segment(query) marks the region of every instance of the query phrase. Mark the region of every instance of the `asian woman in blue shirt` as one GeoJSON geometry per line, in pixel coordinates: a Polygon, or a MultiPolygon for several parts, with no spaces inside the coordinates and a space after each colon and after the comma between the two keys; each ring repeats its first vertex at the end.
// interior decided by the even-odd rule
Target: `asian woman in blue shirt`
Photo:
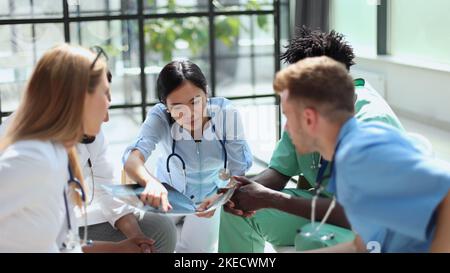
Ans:
{"type": "MultiPolygon", "coordinates": [[[[227,99],[219,97],[209,98],[206,78],[196,64],[186,60],[169,62],[162,70],[157,80],[157,90],[160,102],[151,109],[136,139],[124,152],[123,160],[126,173],[133,180],[146,187],[140,199],[145,203],[154,207],[161,207],[165,211],[171,210],[171,206],[167,196],[167,191],[161,182],[167,183],[205,208],[216,193],[219,188],[227,186],[230,175],[243,175],[252,165],[252,156],[244,135],[240,115],[227,99]],[[163,149],[156,167],[154,175],[145,169],[144,164],[153,152],[157,144],[163,149]]],[[[175,221],[184,221],[180,237],[176,248],[176,252],[216,252],[219,228],[220,211],[186,216],[175,221]]]]}

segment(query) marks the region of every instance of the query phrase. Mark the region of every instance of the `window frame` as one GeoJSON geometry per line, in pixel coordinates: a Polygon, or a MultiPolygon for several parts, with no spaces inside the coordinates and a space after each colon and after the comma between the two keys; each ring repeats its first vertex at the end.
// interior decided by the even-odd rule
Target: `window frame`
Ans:
{"type": "MultiPolygon", "coordinates": [[[[127,20],[134,20],[138,21],[139,53],[140,84],[141,90],[141,99],[140,103],[128,103],[111,105],[110,109],[140,108],[141,112],[142,122],[146,119],[147,107],[155,105],[156,103],[147,102],[148,90],[145,71],[145,61],[146,59],[144,29],[145,20],[150,19],[165,19],[182,18],[194,16],[208,17],[209,45],[210,54],[209,63],[211,78],[209,83],[212,97],[216,95],[216,61],[215,28],[214,20],[217,16],[262,15],[273,15],[274,43],[274,66],[275,72],[279,71],[281,66],[280,59],[280,43],[281,34],[280,5],[289,5],[287,1],[273,0],[273,9],[267,10],[248,10],[226,11],[217,10],[214,6],[213,1],[208,1],[208,10],[198,12],[162,13],[147,14],[144,10],[144,0],[137,0],[137,13],[134,14],[79,16],[70,13],[69,4],[70,0],[61,0],[63,5],[62,17],[49,17],[6,19],[0,19],[0,25],[15,25],[30,24],[33,26],[37,24],[48,23],[62,23],[64,31],[64,39],[67,44],[71,42],[70,24],[76,22],[127,20]]],[[[267,95],[256,95],[233,97],[227,97],[231,100],[237,100],[251,98],[255,99],[265,97],[274,97],[277,105],[281,104],[276,94],[269,94],[267,95]]],[[[1,98],[0,96],[0,125],[3,118],[11,114],[11,112],[3,112],[1,98]]],[[[281,117],[279,117],[278,130],[278,138],[281,134],[281,117]]],[[[108,1],[104,0],[107,7],[108,1]]],[[[34,0],[30,0],[31,6],[34,0]]]]}

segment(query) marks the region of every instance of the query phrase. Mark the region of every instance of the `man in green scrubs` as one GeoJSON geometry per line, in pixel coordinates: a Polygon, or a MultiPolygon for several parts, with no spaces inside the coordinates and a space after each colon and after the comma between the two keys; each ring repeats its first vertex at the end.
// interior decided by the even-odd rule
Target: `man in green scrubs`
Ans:
{"type": "MultiPolygon", "coordinates": [[[[265,241],[277,246],[293,246],[295,237],[302,226],[310,222],[312,192],[307,189],[300,189],[300,180],[308,185],[301,188],[311,188],[315,186],[321,162],[320,154],[316,153],[301,155],[297,153],[286,130],[280,139],[270,160],[269,167],[251,180],[245,179],[247,184],[239,189],[224,208],[225,213],[221,213],[221,220],[219,238],[219,252],[224,253],[236,252],[253,253],[264,252],[265,241]],[[293,176],[299,176],[299,181],[296,188],[284,188],[293,176]]],[[[349,70],[353,63],[354,55],[351,47],[343,39],[343,35],[335,32],[324,33],[302,28],[298,37],[291,41],[281,59],[291,64],[305,58],[325,55],[343,63],[349,70]]],[[[355,86],[355,117],[360,121],[382,121],[400,129],[404,130],[397,117],[384,99],[362,79],[355,79],[355,86]]],[[[328,223],[346,228],[350,228],[342,208],[338,204],[328,219],[328,223]]],[[[322,198],[318,199],[316,207],[316,219],[322,219],[331,201],[330,194],[324,191],[322,198]]],[[[329,167],[325,170],[324,177],[328,177],[330,172],[329,167]]],[[[323,186],[327,186],[328,178],[322,181],[323,186]]]]}

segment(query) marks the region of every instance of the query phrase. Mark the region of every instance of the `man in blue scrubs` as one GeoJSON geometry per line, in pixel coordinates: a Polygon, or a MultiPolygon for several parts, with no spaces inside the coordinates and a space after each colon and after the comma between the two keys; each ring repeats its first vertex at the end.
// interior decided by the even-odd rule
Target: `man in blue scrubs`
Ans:
{"type": "Polygon", "coordinates": [[[429,250],[436,226],[436,216],[440,204],[450,190],[450,164],[427,156],[412,143],[403,132],[391,126],[377,122],[359,123],[354,116],[354,104],[355,92],[352,79],[348,74],[344,66],[327,57],[317,57],[303,60],[288,67],[277,74],[274,83],[275,90],[280,94],[283,111],[287,119],[287,130],[297,151],[302,154],[318,151],[326,160],[331,162],[332,174],[327,190],[334,193],[338,201],[342,205],[353,229],[367,245],[379,244],[382,252],[424,252],[429,250]]]}

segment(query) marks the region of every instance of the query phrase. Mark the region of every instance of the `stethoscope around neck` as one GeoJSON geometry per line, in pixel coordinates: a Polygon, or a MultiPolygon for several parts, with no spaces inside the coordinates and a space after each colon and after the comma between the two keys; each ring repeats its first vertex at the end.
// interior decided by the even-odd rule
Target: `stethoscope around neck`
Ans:
{"type": "Polygon", "coordinates": [[[70,215],[70,208],[68,198],[65,188],[63,194],[65,209],[67,224],[67,235],[62,245],[66,249],[71,250],[75,249],[79,245],[84,245],[87,241],[88,231],[87,226],[87,212],[86,195],[84,190],[81,184],[74,176],[70,165],[68,166],[69,176],[68,184],[69,191],[71,186],[73,186],[75,190],[76,194],[80,195],[82,202],[83,206],[84,224],[84,231],[83,240],[80,241],[78,234],[73,230],[78,227],[73,225],[70,215]]]}
{"type": "Polygon", "coordinates": [[[336,205],[336,197],[334,194],[329,206],[324,216],[318,226],[315,221],[316,219],[315,215],[316,213],[316,206],[317,200],[324,189],[322,185],[323,181],[329,178],[333,175],[335,160],[336,153],[338,149],[340,143],[339,141],[336,145],[332,160],[330,162],[324,159],[320,156],[318,165],[319,169],[318,174],[316,180],[316,186],[312,189],[315,193],[312,199],[311,204],[311,223],[314,228],[313,233],[317,233],[326,222],[331,214],[336,205]],[[325,172],[329,164],[331,165],[330,168],[329,175],[325,177],[325,172]]]}
{"type": "Polygon", "coordinates": [[[316,206],[317,200],[324,189],[322,183],[325,179],[330,178],[333,171],[334,164],[333,160],[331,163],[330,174],[329,176],[325,176],[325,170],[327,169],[329,162],[321,158],[320,157],[319,170],[318,175],[316,181],[316,186],[312,189],[315,193],[312,199],[311,204],[311,223],[314,228],[314,233],[318,232],[323,225],[325,224],[336,205],[336,198],[333,194],[332,200],[324,216],[319,224],[317,226],[316,221],[315,213],[316,215],[316,206]]]}
{"type": "MultiPolygon", "coordinates": [[[[222,148],[222,150],[224,157],[224,159],[223,168],[219,171],[218,178],[224,181],[231,179],[231,174],[228,168],[227,167],[227,162],[228,158],[226,146],[225,147],[226,141],[226,137],[224,134],[224,138],[222,141],[218,136],[217,137],[215,124],[213,124],[211,120],[210,120],[213,132],[220,144],[222,148]]],[[[184,185],[184,193],[186,193],[187,184],[186,171],[186,164],[182,157],[178,154],[177,154],[175,150],[176,148],[176,141],[173,137],[172,142],[172,153],[167,157],[166,164],[166,169],[169,176],[169,181],[171,185],[173,185],[171,173],[170,168],[170,160],[174,157],[178,158],[182,165],[182,170],[185,184],[184,185]]]]}

